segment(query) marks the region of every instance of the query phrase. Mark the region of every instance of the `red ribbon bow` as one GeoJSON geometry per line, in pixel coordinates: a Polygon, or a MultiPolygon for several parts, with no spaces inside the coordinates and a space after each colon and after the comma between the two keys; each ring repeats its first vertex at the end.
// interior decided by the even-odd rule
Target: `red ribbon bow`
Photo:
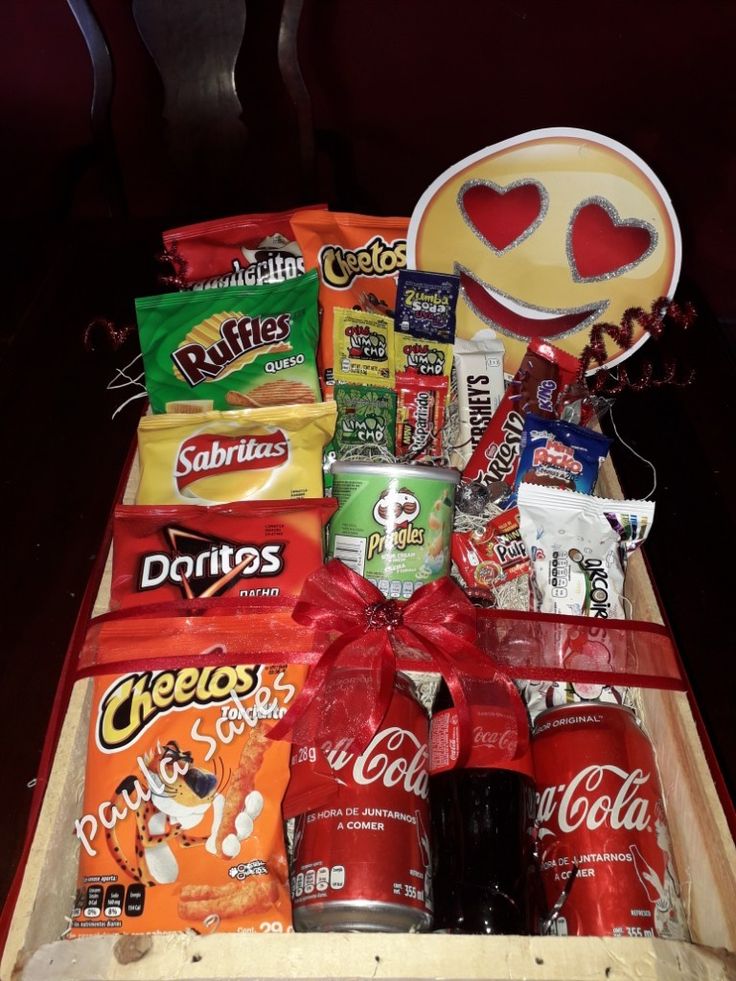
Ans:
{"type": "Polygon", "coordinates": [[[460,741],[458,766],[465,762],[471,743],[470,702],[480,699],[500,706],[513,717],[517,732],[516,749],[507,751],[507,760],[519,758],[528,750],[528,727],[525,709],[513,682],[491,657],[476,647],[476,610],[462,591],[447,577],[421,586],[408,601],[388,599],[374,586],[339,561],[333,559],[308,577],[292,616],[301,625],[337,634],[311,670],[303,691],[285,717],[269,733],[273,739],[285,738],[291,730],[294,743],[319,744],[350,735],[357,750],[362,752],[380,726],[392,697],[395,670],[440,671],[448,686],[458,715],[460,741]]]}

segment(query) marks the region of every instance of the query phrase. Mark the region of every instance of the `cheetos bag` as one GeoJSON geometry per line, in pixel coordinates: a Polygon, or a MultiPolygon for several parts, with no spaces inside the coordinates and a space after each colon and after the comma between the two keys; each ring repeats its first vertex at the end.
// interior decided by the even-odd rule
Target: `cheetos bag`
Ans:
{"type": "Polygon", "coordinates": [[[334,382],[334,312],[336,308],[349,308],[394,317],[398,272],[406,267],[406,243],[409,218],[377,217],[355,214],[311,210],[292,215],[291,226],[303,255],[306,270],[317,267],[319,274],[320,333],[318,364],[324,396],[331,398],[334,382]]]}
{"type": "Polygon", "coordinates": [[[233,612],[232,600],[211,600],[207,611],[223,606],[227,615],[189,616],[138,616],[139,610],[102,617],[91,626],[81,657],[81,671],[94,674],[83,804],[74,826],[80,850],[78,886],[72,916],[71,937],[95,933],[175,931],[280,932],[291,930],[291,911],[281,805],[289,775],[289,743],[268,739],[269,732],[296,698],[307,671],[296,660],[312,635],[292,622],[287,604],[251,606],[247,615],[233,612]]]}

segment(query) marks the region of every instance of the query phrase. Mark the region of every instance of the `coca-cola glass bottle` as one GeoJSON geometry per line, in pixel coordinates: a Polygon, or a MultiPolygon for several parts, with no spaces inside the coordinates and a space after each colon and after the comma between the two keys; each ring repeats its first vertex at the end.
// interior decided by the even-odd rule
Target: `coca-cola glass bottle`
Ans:
{"type": "Polygon", "coordinates": [[[435,910],[434,929],[439,932],[478,934],[531,934],[539,932],[541,894],[535,848],[535,788],[530,754],[498,767],[498,749],[515,736],[508,728],[508,715],[487,705],[471,705],[473,743],[465,768],[450,768],[457,756],[458,734],[457,720],[446,685],[442,682],[434,704],[430,742],[430,797],[433,837],[433,867],[435,910]]]}

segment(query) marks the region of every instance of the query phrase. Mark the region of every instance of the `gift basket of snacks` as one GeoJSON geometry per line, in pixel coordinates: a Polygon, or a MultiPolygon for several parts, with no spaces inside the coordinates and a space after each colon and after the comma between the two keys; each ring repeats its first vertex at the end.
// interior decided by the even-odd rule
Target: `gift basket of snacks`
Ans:
{"type": "Polygon", "coordinates": [[[730,802],[719,798],[698,733],[697,712],[640,550],[656,528],[654,500],[623,500],[601,428],[626,356],[670,322],[687,327],[694,314],[672,300],[680,267],[680,229],[665,190],[643,161],[612,140],[576,129],[532,132],[481,151],[451,167],[426,190],[409,219],[334,213],[321,206],[207,222],[163,233],[173,291],[135,301],[148,401],[111,521],[112,546],[104,574],[93,583],[65,664],[24,861],[4,913],[3,978],[475,977],[480,978],[728,978],[736,970],[736,863],[730,802]]]}

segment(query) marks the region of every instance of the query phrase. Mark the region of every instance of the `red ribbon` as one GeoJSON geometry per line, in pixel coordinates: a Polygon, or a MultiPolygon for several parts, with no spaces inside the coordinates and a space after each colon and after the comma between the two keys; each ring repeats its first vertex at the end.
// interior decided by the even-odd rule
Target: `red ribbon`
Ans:
{"type": "Polygon", "coordinates": [[[483,692],[483,700],[502,705],[510,713],[517,727],[516,747],[506,758],[514,760],[528,751],[528,726],[524,705],[510,676],[476,646],[476,610],[460,588],[447,577],[421,586],[408,601],[387,599],[376,587],[335,559],[309,575],[292,615],[298,624],[337,634],[311,670],[305,686],[285,717],[268,734],[275,739],[291,736],[294,742],[313,745],[345,736],[346,725],[359,752],[365,748],[381,724],[391,700],[396,670],[439,671],[447,683],[458,715],[460,743],[459,767],[465,762],[471,743],[470,692],[483,692]]]}

